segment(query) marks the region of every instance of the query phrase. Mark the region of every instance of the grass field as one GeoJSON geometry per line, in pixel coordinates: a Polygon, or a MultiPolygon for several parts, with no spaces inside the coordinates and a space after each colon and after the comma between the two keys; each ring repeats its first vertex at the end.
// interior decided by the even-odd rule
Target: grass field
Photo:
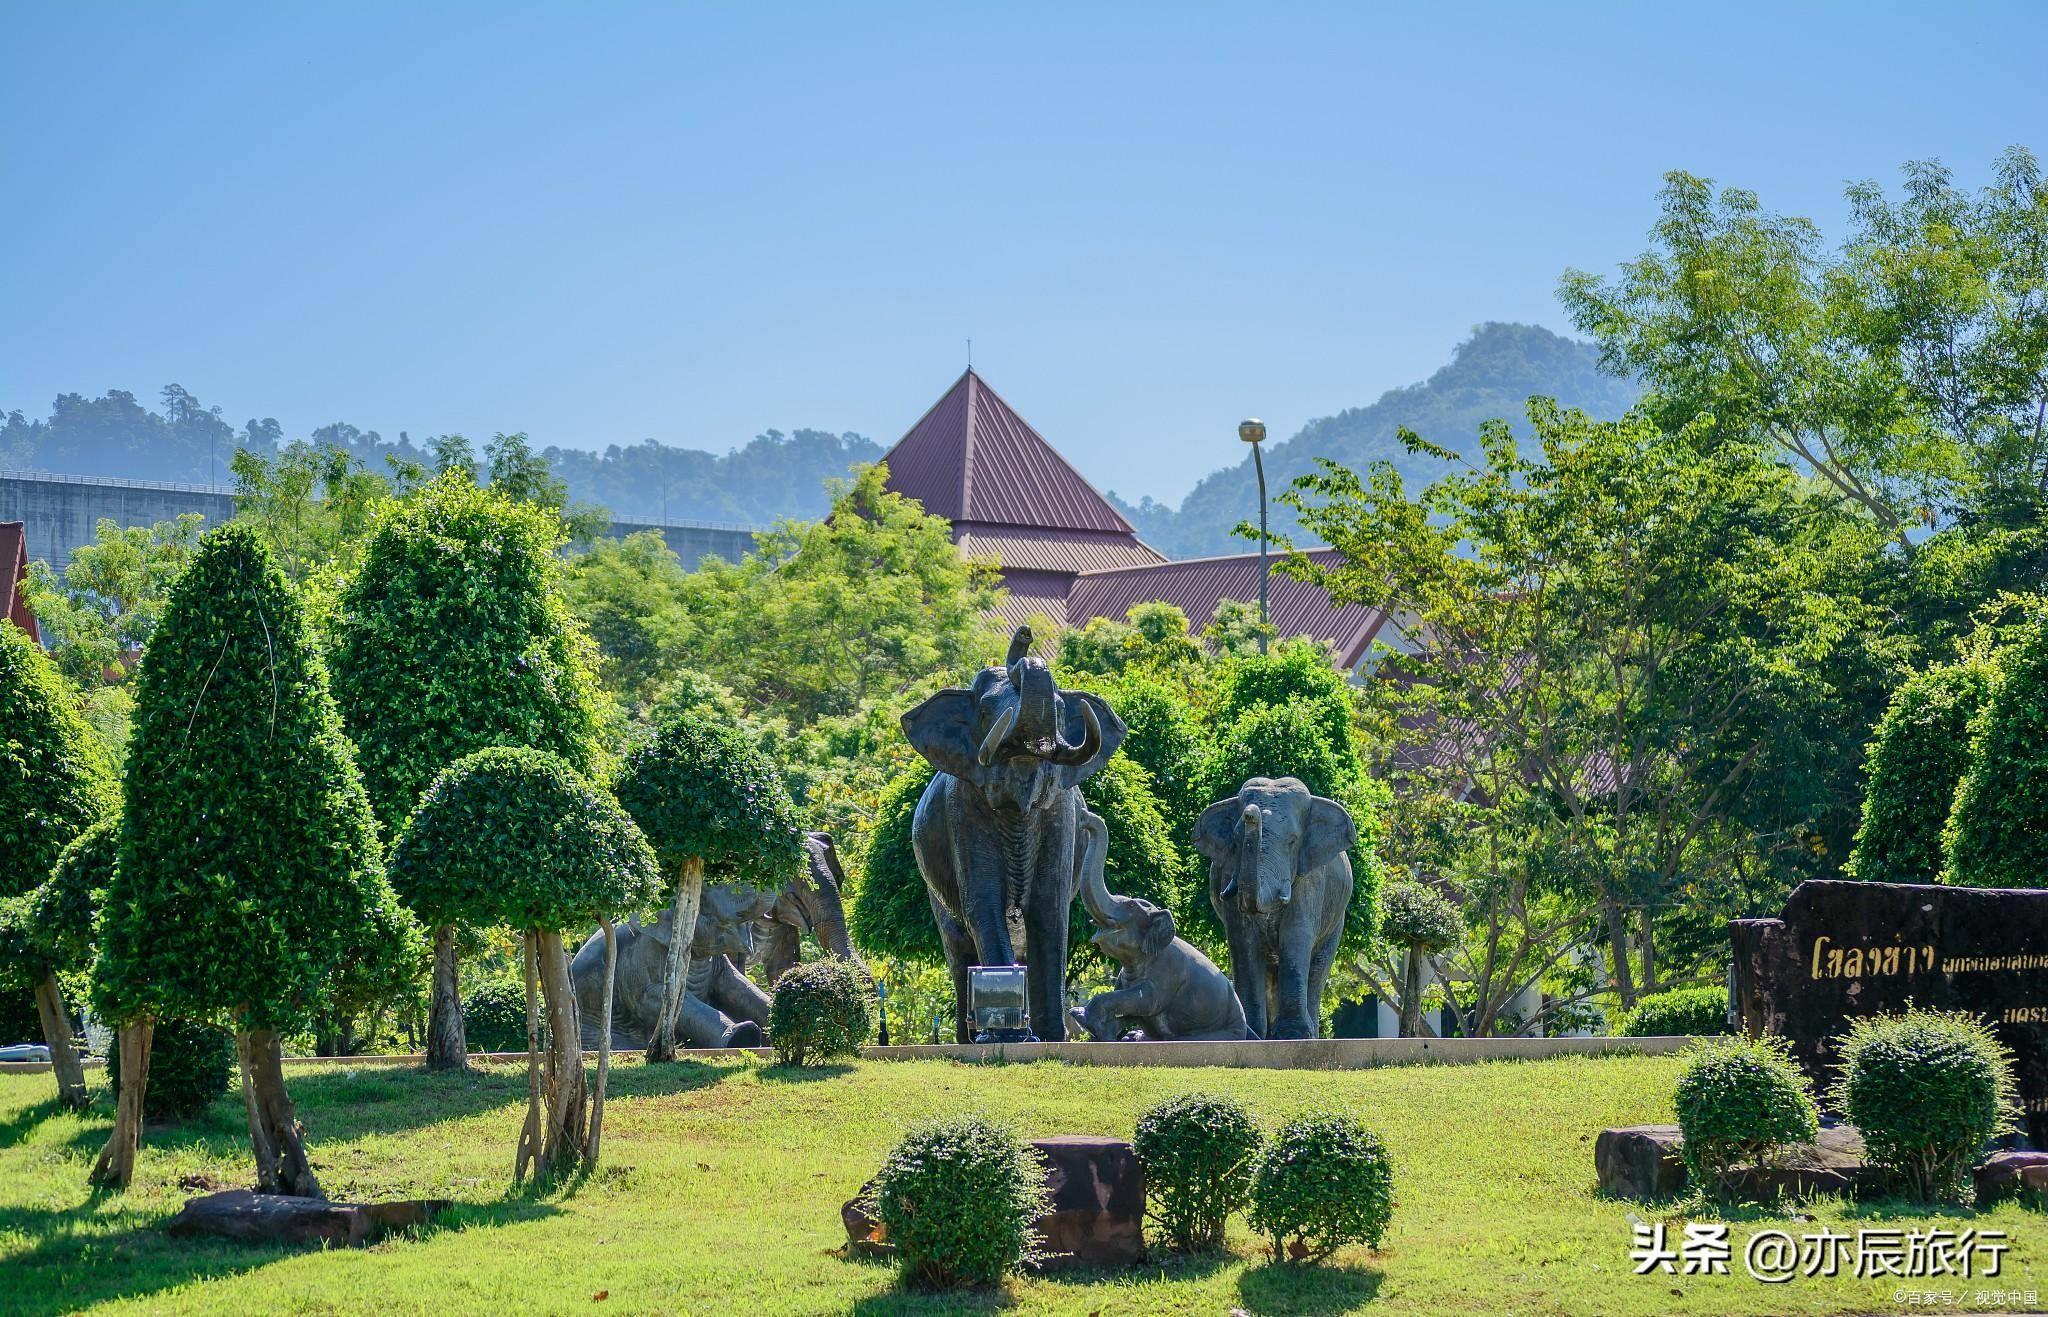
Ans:
{"type": "MultiPolygon", "coordinates": [[[[899,1313],[998,1309],[1079,1314],[1184,1313],[1817,1313],[1893,1311],[1898,1279],[1805,1279],[1765,1286],[1742,1274],[1739,1242],[1762,1222],[1800,1231],[1822,1224],[1921,1224],[1900,1206],[1821,1203],[1781,1216],[1742,1214],[1733,1276],[1633,1276],[1629,1213],[1677,1222],[1681,1205],[1620,1203],[1595,1196],[1591,1140],[1602,1126],[1669,1119],[1675,1060],[1614,1057],[1326,1073],[886,1062],[795,1074],[743,1060],[615,1070],[603,1166],[586,1181],[540,1197],[508,1190],[524,1074],[511,1066],[453,1078],[388,1066],[294,1071],[290,1080],[324,1186],[334,1198],[443,1196],[462,1204],[434,1230],[364,1250],[328,1253],[172,1241],[157,1228],[195,1185],[245,1185],[251,1177],[239,1098],[230,1096],[194,1122],[150,1131],[133,1190],[117,1197],[88,1195],[85,1174],[110,1120],[106,1101],[82,1118],[59,1110],[48,1076],[0,1075],[0,1312],[466,1312],[899,1313]],[[1269,1123],[1303,1103],[1345,1103],[1386,1134],[1398,1162],[1398,1207],[1385,1251],[1348,1250],[1323,1269],[1267,1264],[1238,1222],[1229,1258],[1159,1264],[1133,1273],[1027,1278],[993,1299],[899,1295],[888,1265],[840,1260],[839,1209],[907,1126],[934,1114],[977,1108],[1030,1133],[1130,1134],[1137,1114],[1158,1098],[1196,1088],[1238,1094],[1269,1123]]],[[[1965,1309],[1975,1288],[2048,1290],[2048,1216],[2009,1205],[1987,1214],[1953,1213],[1958,1225],[2007,1230],[2013,1244],[1999,1281],[1921,1284],[1960,1290],[1965,1309]]]]}

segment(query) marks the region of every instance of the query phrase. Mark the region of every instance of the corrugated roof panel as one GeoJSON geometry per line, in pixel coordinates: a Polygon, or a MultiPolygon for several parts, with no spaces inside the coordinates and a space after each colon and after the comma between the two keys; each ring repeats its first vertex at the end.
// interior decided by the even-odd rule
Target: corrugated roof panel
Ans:
{"type": "Polygon", "coordinates": [[[995,557],[1004,568],[1075,573],[1154,565],[1167,560],[1134,536],[1109,533],[978,526],[971,523],[955,523],[955,538],[964,553],[995,557]]]}
{"type": "MultiPolygon", "coordinates": [[[[1259,555],[1249,554],[1168,562],[1149,567],[1088,573],[1077,577],[1067,603],[1068,625],[1080,626],[1093,617],[1123,618],[1134,605],[1161,600],[1181,608],[1194,628],[1208,624],[1221,600],[1257,601],[1259,584],[1259,555]]],[[[1273,572],[1269,580],[1268,613],[1277,634],[1284,638],[1307,635],[1334,644],[1345,667],[1355,666],[1387,618],[1386,610],[1358,605],[1336,606],[1321,587],[1273,572]]],[[[1324,563],[1337,561],[1336,550],[1309,550],[1309,556],[1324,563]]]]}

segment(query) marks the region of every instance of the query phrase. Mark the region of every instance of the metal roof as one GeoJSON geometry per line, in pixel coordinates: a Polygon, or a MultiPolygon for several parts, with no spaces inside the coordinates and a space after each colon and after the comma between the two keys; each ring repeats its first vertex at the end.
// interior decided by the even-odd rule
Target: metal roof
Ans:
{"type": "Polygon", "coordinates": [[[40,644],[41,639],[38,623],[28,604],[27,597],[28,561],[26,550],[25,523],[16,522],[0,522],[0,615],[8,618],[40,644]]]}
{"type": "Polygon", "coordinates": [[[1135,538],[1132,526],[1063,458],[970,368],[884,456],[890,490],[917,499],[927,512],[955,522],[1112,533],[1135,538]]]}
{"type": "MultiPolygon", "coordinates": [[[[1259,556],[1255,553],[1167,562],[1145,567],[1084,573],[1076,578],[1065,609],[1067,625],[1078,626],[1095,617],[1123,618],[1134,605],[1161,600],[1179,606],[1196,629],[1209,623],[1220,600],[1257,601],[1259,589],[1259,556]]],[[[1310,636],[1334,644],[1338,661],[1348,669],[1360,662],[1390,615],[1384,608],[1359,605],[1336,606],[1322,587],[1275,572],[1269,580],[1269,616],[1278,637],[1310,636]]],[[[1340,558],[1334,549],[1310,549],[1307,556],[1325,565],[1340,558]]]]}
{"type": "Polygon", "coordinates": [[[1133,536],[1108,533],[954,523],[955,539],[964,553],[998,559],[1006,571],[1018,569],[1073,573],[1155,565],[1166,559],[1133,536]]]}

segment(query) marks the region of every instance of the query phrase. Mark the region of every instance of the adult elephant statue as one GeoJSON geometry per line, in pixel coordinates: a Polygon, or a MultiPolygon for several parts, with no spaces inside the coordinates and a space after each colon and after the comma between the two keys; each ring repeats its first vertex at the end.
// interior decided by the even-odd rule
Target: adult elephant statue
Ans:
{"type": "Polygon", "coordinates": [[[841,895],[845,880],[831,835],[815,831],[805,833],[806,871],[784,887],[771,910],[756,923],[754,960],[764,968],[766,981],[772,985],[800,959],[802,935],[814,935],[826,952],[866,968],[850,942],[841,895]]]}
{"type": "MultiPolygon", "coordinates": [[[[674,1036],[689,1047],[746,1047],[763,1043],[769,997],[739,971],[751,948],[752,925],[777,898],[773,892],[719,884],[705,884],[691,944],[684,996],[679,1006],[674,1036]]],[[[617,946],[614,976],[613,1048],[623,1050],[642,1048],[653,1035],[658,1021],[673,927],[673,909],[669,906],[653,921],[632,920],[615,930],[617,946]]],[[[604,957],[603,936],[594,933],[572,959],[571,970],[585,1046],[597,1046],[597,1021],[601,1019],[604,957]]]]}
{"type": "Polygon", "coordinates": [[[1196,823],[1192,840],[1210,860],[1210,900],[1228,935],[1234,979],[1250,1031],[1267,1039],[1309,1039],[1319,1035],[1321,998],[1341,937],[1355,882],[1347,852],[1356,839],[1356,826],[1338,802],[1313,795],[1297,778],[1256,778],[1246,781],[1237,795],[1207,807],[1196,823]]]}
{"type": "Polygon", "coordinates": [[[938,771],[915,807],[912,826],[913,850],[934,911],[956,993],[956,1037],[972,1040],[968,970],[975,965],[1027,964],[1027,1004],[1031,1026],[1043,1040],[1065,1039],[1064,988],[1070,913],[1076,887],[1082,819],[1088,816],[1077,785],[1099,770],[1125,737],[1125,726],[1106,702],[1092,694],[1059,690],[1046,663],[1029,655],[1030,628],[1017,629],[1004,665],[984,668],[969,687],[942,690],[902,716],[902,727],[911,745],[938,771]]]}

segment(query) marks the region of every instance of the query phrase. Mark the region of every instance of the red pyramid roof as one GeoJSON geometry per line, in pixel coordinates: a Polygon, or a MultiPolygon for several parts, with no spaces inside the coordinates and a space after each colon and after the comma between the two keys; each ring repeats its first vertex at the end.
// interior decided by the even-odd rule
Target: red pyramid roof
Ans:
{"type": "Polygon", "coordinates": [[[33,640],[41,641],[38,624],[27,603],[28,559],[25,544],[25,524],[21,522],[0,522],[0,617],[6,617],[26,631],[33,640]]]}

